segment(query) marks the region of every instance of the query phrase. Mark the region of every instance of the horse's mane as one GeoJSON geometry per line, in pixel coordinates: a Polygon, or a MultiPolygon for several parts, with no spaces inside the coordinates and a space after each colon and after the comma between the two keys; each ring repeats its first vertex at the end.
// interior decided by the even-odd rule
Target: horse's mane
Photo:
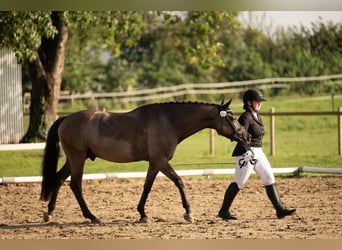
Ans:
{"type": "Polygon", "coordinates": [[[155,105],[174,105],[183,104],[200,105],[205,105],[216,106],[220,106],[217,104],[205,102],[191,101],[169,101],[171,102],[155,103],[155,105]]]}
{"type": "Polygon", "coordinates": [[[216,104],[203,102],[193,101],[169,101],[171,102],[166,102],[154,103],[146,104],[138,107],[135,109],[139,109],[143,108],[144,109],[152,106],[159,107],[163,107],[169,105],[175,106],[180,105],[206,105],[216,107],[219,109],[220,109],[220,104],[216,104]]]}

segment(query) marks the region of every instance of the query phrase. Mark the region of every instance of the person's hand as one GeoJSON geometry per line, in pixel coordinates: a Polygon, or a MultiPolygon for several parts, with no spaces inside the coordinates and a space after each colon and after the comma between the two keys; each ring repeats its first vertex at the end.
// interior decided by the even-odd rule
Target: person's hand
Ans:
{"type": "Polygon", "coordinates": [[[248,162],[254,159],[254,152],[251,150],[246,151],[243,155],[242,155],[245,162],[248,162]]]}
{"type": "Polygon", "coordinates": [[[255,156],[253,151],[251,150],[247,150],[242,156],[242,157],[239,161],[240,168],[244,167],[245,166],[249,163],[252,163],[250,164],[255,165],[257,163],[257,159],[254,158],[255,156]]]}

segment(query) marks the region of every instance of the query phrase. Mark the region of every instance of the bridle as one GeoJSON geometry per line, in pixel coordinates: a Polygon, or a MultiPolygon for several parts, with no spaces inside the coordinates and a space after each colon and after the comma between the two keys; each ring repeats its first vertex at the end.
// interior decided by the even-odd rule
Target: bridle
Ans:
{"type": "Polygon", "coordinates": [[[226,111],[227,110],[221,110],[220,113],[220,117],[225,118],[226,118],[231,127],[232,127],[233,133],[231,140],[235,140],[244,144],[243,140],[242,139],[242,135],[239,134],[239,129],[235,126],[234,121],[235,120],[234,116],[234,112],[230,110],[226,111]],[[230,119],[232,116],[233,120],[230,119]]]}

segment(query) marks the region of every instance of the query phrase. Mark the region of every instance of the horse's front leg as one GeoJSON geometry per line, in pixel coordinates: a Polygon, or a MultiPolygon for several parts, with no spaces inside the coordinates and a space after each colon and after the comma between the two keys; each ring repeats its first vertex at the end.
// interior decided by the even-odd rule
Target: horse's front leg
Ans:
{"type": "Polygon", "coordinates": [[[140,222],[146,223],[148,222],[148,218],[145,212],[145,207],[146,201],[155,179],[159,171],[150,165],[148,169],[147,175],[145,180],[143,192],[140,199],[137,209],[140,214],[140,222]]]}
{"type": "Polygon", "coordinates": [[[194,222],[194,218],[190,208],[190,205],[188,201],[187,200],[184,188],[185,188],[184,184],[182,180],[176,172],[172,169],[171,165],[167,162],[167,166],[161,169],[161,171],[162,173],[173,181],[179,190],[181,196],[183,208],[185,209],[184,219],[189,222],[192,223],[194,222]]]}

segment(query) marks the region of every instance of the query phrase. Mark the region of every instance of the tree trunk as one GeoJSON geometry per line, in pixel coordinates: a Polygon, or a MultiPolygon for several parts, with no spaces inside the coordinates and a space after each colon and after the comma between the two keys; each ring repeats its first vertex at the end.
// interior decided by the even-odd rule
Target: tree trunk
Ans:
{"type": "Polygon", "coordinates": [[[58,29],[58,34],[53,38],[43,38],[40,47],[38,48],[36,60],[28,63],[30,76],[32,85],[30,109],[30,118],[28,130],[22,140],[22,142],[31,142],[44,141],[46,138],[47,130],[57,118],[58,104],[62,79],[64,70],[65,54],[65,49],[68,38],[68,30],[62,19],[64,14],[63,12],[52,12],[51,16],[54,26],[58,29]]]}

